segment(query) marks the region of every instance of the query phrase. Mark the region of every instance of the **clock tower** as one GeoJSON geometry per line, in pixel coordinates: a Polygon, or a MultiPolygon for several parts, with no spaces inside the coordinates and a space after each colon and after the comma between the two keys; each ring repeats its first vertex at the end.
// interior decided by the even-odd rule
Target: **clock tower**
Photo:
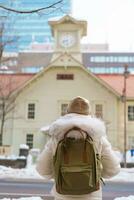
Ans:
{"type": "Polygon", "coordinates": [[[67,53],[69,54],[79,61],[82,62],[81,47],[80,41],[83,36],[86,36],[87,30],[87,22],[83,20],[78,20],[68,15],[67,15],[62,18],[49,21],[50,27],[51,25],[52,34],[55,40],[54,51],[52,59],[54,59],[58,56],[66,52],[67,53]]]}

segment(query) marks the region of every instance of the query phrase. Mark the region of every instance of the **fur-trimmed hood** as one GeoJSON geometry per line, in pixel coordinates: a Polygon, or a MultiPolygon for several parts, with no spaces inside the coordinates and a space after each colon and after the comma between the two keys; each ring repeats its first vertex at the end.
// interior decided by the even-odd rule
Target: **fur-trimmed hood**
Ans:
{"type": "MultiPolygon", "coordinates": [[[[103,121],[97,118],[93,117],[92,117],[89,115],[84,115],[72,113],[71,114],[67,114],[61,117],[55,121],[50,125],[49,132],[50,135],[58,140],[58,141],[61,140],[66,132],[67,131],[75,126],[76,127],[78,127],[85,131],[94,139],[98,139],[103,136],[106,136],[106,130],[105,125],[103,121]]],[[[78,133],[75,132],[77,131],[72,131],[69,136],[71,136],[77,138],[78,138],[78,133]]]]}

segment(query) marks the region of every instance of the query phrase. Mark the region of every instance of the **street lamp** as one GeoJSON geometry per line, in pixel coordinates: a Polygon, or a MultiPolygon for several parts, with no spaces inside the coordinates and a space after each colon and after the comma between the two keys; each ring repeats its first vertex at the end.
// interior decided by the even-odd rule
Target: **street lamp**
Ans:
{"type": "Polygon", "coordinates": [[[128,67],[127,63],[124,67],[124,74],[123,72],[124,80],[124,85],[122,95],[122,100],[124,104],[124,166],[126,169],[127,165],[126,157],[127,147],[127,128],[126,124],[127,126],[127,120],[126,122],[127,116],[126,118],[127,110],[126,104],[127,98],[127,92],[126,94],[127,90],[127,79],[129,75],[128,67]]]}

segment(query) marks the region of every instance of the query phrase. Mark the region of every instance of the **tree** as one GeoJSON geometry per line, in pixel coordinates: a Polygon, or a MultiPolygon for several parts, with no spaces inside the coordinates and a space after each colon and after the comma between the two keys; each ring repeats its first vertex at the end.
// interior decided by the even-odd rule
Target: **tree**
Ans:
{"type": "Polygon", "coordinates": [[[18,36],[14,36],[16,35],[15,29],[13,34],[13,25],[14,25],[16,20],[14,19],[16,18],[18,14],[22,14],[23,17],[26,14],[33,14],[35,13],[40,14],[44,14],[42,13],[49,14],[45,12],[51,12],[55,10],[56,9],[61,9],[63,0],[54,0],[50,5],[36,9],[30,10],[20,10],[14,9],[14,1],[10,0],[9,2],[8,0],[8,6],[5,4],[0,3],[0,10],[2,11],[0,15],[0,72],[2,67],[6,65],[7,67],[8,63],[11,63],[11,58],[12,60],[14,59],[15,61],[15,58],[7,57],[4,56],[4,52],[8,51],[6,50],[10,51],[8,47],[11,49],[11,44],[13,47],[13,45],[15,46],[19,40],[18,36]],[[11,14],[14,13],[14,15],[11,14]],[[11,32],[12,34],[10,34],[11,32]]]}
{"type": "Polygon", "coordinates": [[[13,20],[11,24],[10,22],[13,19],[10,19],[10,21],[9,20],[9,16],[11,18],[8,14],[6,16],[4,15],[5,16],[0,16],[0,72],[3,72],[3,68],[5,70],[7,67],[8,69],[9,63],[11,63],[13,60],[14,59],[9,56],[5,56],[5,52],[6,52],[9,46],[11,49],[14,44],[14,47],[18,39],[18,37],[13,35],[8,35],[8,33],[12,30],[13,32],[12,24],[13,24],[13,20]]]}
{"type": "Polygon", "coordinates": [[[28,11],[22,10],[18,10],[8,7],[1,5],[0,4],[0,8],[5,10],[8,11],[20,14],[25,14],[38,13],[42,11],[45,11],[52,8],[55,9],[56,7],[57,6],[62,5],[63,0],[59,0],[59,1],[54,2],[56,3],[51,4],[48,6],[39,8],[39,9],[30,10],[28,11]]]}
{"type": "Polygon", "coordinates": [[[15,110],[16,104],[15,102],[17,97],[17,93],[14,93],[14,91],[16,88],[17,87],[16,82],[13,75],[11,74],[0,74],[0,129],[1,143],[0,145],[2,145],[3,139],[4,130],[5,122],[9,119],[13,118],[13,111],[15,110]]]}
{"type": "Polygon", "coordinates": [[[1,145],[3,144],[3,140],[4,128],[7,120],[11,118],[13,118],[12,113],[14,112],[16,105],[16,99],[18,95],[18,94],[13,91],[18,87],[15,80],[13,75],[9,74],[7,76],[6,71],[10,70],[9,62],[10,63],[12,62],[12,58],[9,56],[6,57],[5,54],[7,47],[13,45],[17,42],[18,38],[16,36],[12,35],[7,35],[7,33],[13,30],[13,22],[11,18],[11,12],[18,14],[29,14],[36,13],[40,14],[41,12],[45,12],[49,10],[53,10],[59,8],[57,7],[61,8],[63,0],[58,0],[60,1],[56,1],[48,6],[33,10],[26,11],[24,10],[17,10],[13,8],[13,4],[11,0],[11,7],[8,7],[4,5],[0,4],[0,10],[4,10],[1,12],[0,21],[0,127],[1,145]]]}
{"type": "Polygon", "coordinates": [[[11,70],[10,65],[14,58],[10,57],[9,55],[5,56],[5,54],[9,54],[6,51],[7,47],[10,46],[10,47],[16,43],[18,38],[15,36],[7,36],[7,32],[9,32],[13,29],[12,26],[13,23],[10,23],[11,19],[10,15],[6,14],[8,15],[0,16],[0,133],[1,141],[0,146],[1,144],[2,146],[5,123],[8,119],[12,117],[11,114],[14,110],[16,105],[15,106],[15,102],[17,95],[15,94],[14,96],[13,92],[17,86],[16,84],[16,80],[15,80],[13,75],[11,74],[6,74],[11,70]],[[9,18],[10,16],[10,20],[9,22],[9,18]]]}

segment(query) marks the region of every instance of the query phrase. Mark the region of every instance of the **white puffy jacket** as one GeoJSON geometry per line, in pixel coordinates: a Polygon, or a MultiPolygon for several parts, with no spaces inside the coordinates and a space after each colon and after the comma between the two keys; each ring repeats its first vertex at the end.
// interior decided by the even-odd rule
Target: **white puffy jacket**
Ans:
{"type": "MultiPolygon", "coordinates": [[[[114,153],[109,142],[108,141],[106,136],[106,132],[104,123],[100,120],[96,118],[92,117],[88,115],[83,115],[71,113],[59,118],[50,126],[49,133],[51,136],[51,138],[45,146],[44,150],[43,150],[38,159],[37,165],[36,168],[40,175],[44,177],[47,181],[48,180],[54,177],[53,174],[53,156],[55,153],[55,149],[56,151],[57,144],[63,137],[65,132],[74,126],[76,126],[84,130],[94,139],[95,145],[97,149],[99,154],[101,155],[103,168],[102,171],[102,177],[105,178],[109,178],[117,174],[120,170],[120,165],[119,160],[114,153]]],[[[56,200],[77,200],[75,199],[82,200],[101,200],[102,198],[102,193],[101,189],[95,192],[89,193],[91,194],[81,195],[62,195],[56,192],[55,185],[52,190],[52,194],[54,195],[56,200]]],[[[73,137],[78,138],[82,136],[76,131],[71,131],[68,135],[69,137],[73,137]]]]}

